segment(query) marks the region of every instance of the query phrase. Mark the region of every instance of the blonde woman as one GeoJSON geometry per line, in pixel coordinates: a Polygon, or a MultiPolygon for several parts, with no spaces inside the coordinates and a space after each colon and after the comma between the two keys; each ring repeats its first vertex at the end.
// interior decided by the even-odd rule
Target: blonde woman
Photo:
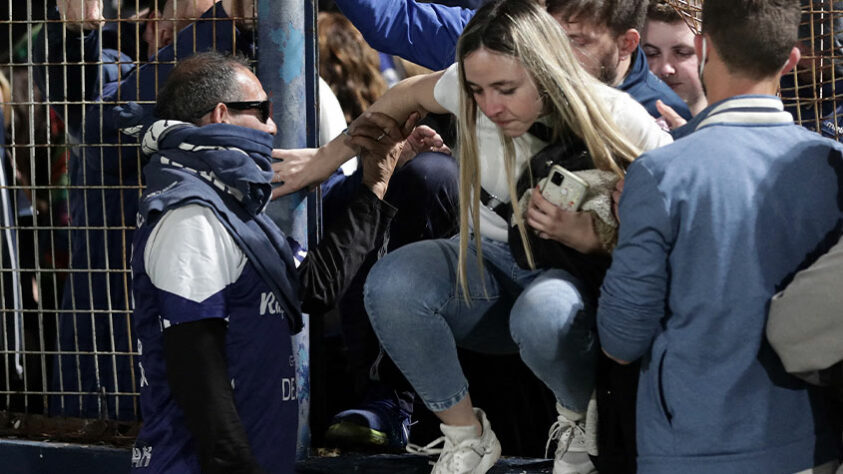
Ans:
{"type": "MultiPolygon", "coordinates": [[[[365,302],[372,324],[385,349],[425,403],[443,421],[444,448],[433,471],[437,473],[484,473],[497,461],[501,448],[483,411],[472,406],[467,383],[457,358],[456,345],[483,352],[518,352],[529,367],[556,395],[559,418],[552,435],[559,440],[553,472],[589,472],[593,470],[583,441],[584,415],[593,388],[597,346],[593,289],[562,269],[523,269],[515,263],[507,241],[508,223],[480,202],[481,187],[502,201],[515,201],[515,183],[531,156],[549,144],[527,131],[538,121],[548,126],[556,136],[568,131],[585,141],[596,167],[620,175],[639,152],[671,141],[639,104],[623,93],[597,82],[579,66],[563,31],[553,19],[532,0],[504,0],[491,3],[480,9],[463,32],[457,48],[458,64],[445,71],[411,78],[398,84],[373,105],[368,113],[381,112],[400,119],[415,111],[456,114],[459,118],[460,234],[456,239],[424,241],[407,245],[385,256],[370,272],[365,289],[365,302]]],[[[514,219],[523,237],[530,231],[586,254],[603,252],[588,213],[567,212],[535,196],[526,213],[515,210],[514,219]]],[[[285,155],[286,166],[299,168],[298,180],[309,181],[352,152],[339,140],[313,153],[300,150],[285,155]]],[[[352,126],[350,134],[374,140],[396,131],[352,126]]]]}

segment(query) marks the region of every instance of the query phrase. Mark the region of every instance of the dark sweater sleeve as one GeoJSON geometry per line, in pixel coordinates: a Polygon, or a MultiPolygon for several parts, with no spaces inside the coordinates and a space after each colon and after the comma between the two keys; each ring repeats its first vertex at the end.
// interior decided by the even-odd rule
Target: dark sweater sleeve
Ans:
{"type": "Polygon", "coordinates": [[[361,186],[355,197],[344,211],[334,222],[328,223],[324,238],[316,248],[310,252],[299,268],[302,308],[306,312],[323,312],[330,308],[352,279],[367,256],[379,242],[385,242],[388,227],[397,210],[386,202],[381,200],[365,186],[361,186]]]}
{"type": "Polygon", "coordinates": [[[232,388],[229,381],[225,351],[226,321],[220,319],[205,319],[169,327],[163,331],[163,347],[168,381],[173,398],[184,413],[186,426],[194,438],[202,472],[206,474],[219,473],[251,474],[264,472],[253,457],[245,430],[241,422],[235,406],[232,388]]]}

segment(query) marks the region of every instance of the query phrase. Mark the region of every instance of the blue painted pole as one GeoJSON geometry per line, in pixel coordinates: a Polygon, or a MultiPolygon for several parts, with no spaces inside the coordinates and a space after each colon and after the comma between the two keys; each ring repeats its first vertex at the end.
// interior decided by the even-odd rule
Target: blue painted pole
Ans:
{"type": "MultiPolygon", "coordinates": [[[[273,144],[277,148],[302,148],[315,145],[317,136],[316,111],[316,101],[312,92],[317,89],[313,83],[315,75],[314,60],[307,55],[312,55],[313,40],[306,38],[315,34],[315,8],[312,0],[263,0],[258,2],[258,53],[257,74],[273,103],[273,119],[279,128],[273,144]]],[[[296,354],[299,410],[299,425],[297,459],[307,458],[310,442],[309,418],[310,402],[309,316],[304,315],[305,329],[294,338],[294,350],[296,354]]],[[[307,193],[303,191],[273,201],[266,211],[283,231],[304,246],[308,246],[308,214],[307,193]]]]}

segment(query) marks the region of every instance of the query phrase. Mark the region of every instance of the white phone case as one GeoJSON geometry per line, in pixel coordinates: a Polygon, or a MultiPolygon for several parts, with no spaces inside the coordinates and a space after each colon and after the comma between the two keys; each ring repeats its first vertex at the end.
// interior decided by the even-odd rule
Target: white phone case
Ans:
{"type": "Polygon", "coordinates": [[[542,194],[545,199],[562,208],[569,211],[574,211],[578,210],[584,198],[588,188],[588,184],[583,180],[571,172],[558,165],[554,165],[551,169],[547,179],[542,188],[542,194]]]}

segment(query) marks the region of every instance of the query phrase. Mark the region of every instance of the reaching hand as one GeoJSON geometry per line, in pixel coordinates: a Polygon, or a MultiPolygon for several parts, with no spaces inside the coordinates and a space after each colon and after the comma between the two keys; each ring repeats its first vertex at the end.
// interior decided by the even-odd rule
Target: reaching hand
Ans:
{"type": "Polygon", "coordinates": [[[401,167],[420,153],[428,151],[443,153],[449,155],[451,154],[451,150],[444,142],[441,136],[433,129],[425,125],[421,125],[414,128],[407,138],[407,146],[405,146],[399,159],[397,167],[401,167]]]}
{"type": "MultiPolygon", "coordinates": [[[[369,171],[380,170],[376,175],[371,175],[370,185],[385,189],[386,184],[394,169],[403,148],[404,140],[419,117],[418,113],[411,114],[403,128],[390,117],[379,113],[367,113],[355,120],[346,132],[319,149],[273,149],[272,157],[281,161],[271,163],[274,174],[272,182],[281,182],[282,185],[274,189],[272,195],[273,199],[320,183],[327,179],[347,158],[360,153],[361,148],[377,158],[360,156],[364,163],[371,159],[369,171]]],[[[364,180],[366,168],[364,165],[364,180]]]]}
{"type": "Polygon", "coordinates": [[[317,160],[318,149],[273,149],[272,157],[281,161],[273,162],[272,167],[274,174],[272,181],[284,183],[273,190],[272,197],[273,199],[320,183],[326,179],[335,171],[336,167],[327,160],[317,160]]]}
{"type": "Polygon", "coordinates": [[[102,11],[102,0],[57,0],[56,3],[62,19],[70,30],[89,29],[95,29],[101,26],[105,21],[102,11]]]}
{"type": "Polygon", "coordinates": [[[239,27],[243,27],[247,29],[253,29],[256,17],[255,4],[255,0],[222,0],[223,8],[230,18],[234,19],[239,27]]]}
{"type": "Polygon", "coordinates": [[[657,100],[656,105],[657,110],[663,115],[656,121],[661,124],[666,125],[668,130],[673,130],[686,124],[688,122],[682,117],[672,108],[664,103],[660,100],[657,100]]]}
{"type": "Polygon", "coordinates": [[[526,222],[536,231],[539,238],[555,240],[569,247],[582,253],[593,253],[603,248],[594,228],[592,214],[587,212],[575,212],[564,210],[544,198],[537,186],[532,193],[526,216],[526,222]]]}
{"type": "Polygon", "coordinates": [[[363,169],[363,184],[369,187],[379,198],[383,199],[390,178],[401,156],[406,143],[406,138],[411,132],[420,115],[416,112],[412,113],[403,126],[387,115],[375,112],[366,112],[355,120],[349,129],[350,143],[361,148],[360,157],[363,169]]]}

